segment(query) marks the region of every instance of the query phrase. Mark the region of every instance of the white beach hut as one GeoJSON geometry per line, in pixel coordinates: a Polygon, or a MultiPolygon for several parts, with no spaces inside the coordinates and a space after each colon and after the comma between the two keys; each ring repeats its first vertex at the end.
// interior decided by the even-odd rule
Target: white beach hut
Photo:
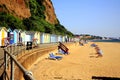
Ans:
{"type": "Polygon", "coordinates": [[[25,34],[26,32],[25,36],[25,40],[26,42],[29,41],[33,41],[35,33],[34,31],[26,31],[25,34]]]}
{"type": "Polygon", "coordinates": [[[58,35],[58,42],[62,42],[62,36],[60,35],[58,35]]]}
{"type": "Polygon", "coordinates": [[[40,32],[36,31],[34,35],[34,39],[37,39],[37,44],[40,44],[40,32]]]}

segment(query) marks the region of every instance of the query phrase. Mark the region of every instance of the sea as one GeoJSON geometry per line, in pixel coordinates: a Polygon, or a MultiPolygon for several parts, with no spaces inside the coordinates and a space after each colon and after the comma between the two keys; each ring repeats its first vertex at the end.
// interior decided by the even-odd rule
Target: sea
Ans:
{"type": "Polygon", "coordinates": [[[109,40],[92,40],[92,42],[120,42],[120,40],[118,39],[113,39],[109,40]]]}

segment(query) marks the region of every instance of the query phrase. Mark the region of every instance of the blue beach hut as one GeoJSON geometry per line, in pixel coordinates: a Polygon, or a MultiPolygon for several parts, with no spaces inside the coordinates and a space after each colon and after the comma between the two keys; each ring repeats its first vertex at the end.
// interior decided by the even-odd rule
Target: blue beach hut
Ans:
{"type": "Polygon", "coordinates": [[[22,42],[21,39],[22,41],[21,36],[21,30],[19,29],[14,29],[13,34],[14,32],[14,43],[17,43],[22,42]]]}
{"type": "Polygon", "coordinates": [[[7,31],[8,33],[7,32],[7,36],[9,39],[9,43],[12,44],[14,43],[14,34],[12,30],[12,29],[9,28],[7,31]]]}

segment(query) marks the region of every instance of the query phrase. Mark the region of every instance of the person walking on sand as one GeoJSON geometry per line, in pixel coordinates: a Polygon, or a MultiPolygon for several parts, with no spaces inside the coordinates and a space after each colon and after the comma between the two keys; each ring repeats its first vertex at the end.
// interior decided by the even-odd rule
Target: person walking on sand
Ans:
{"type": "Polygon", "coordinates": [[[103,53],[101,49],[97,46],[96,45],[95,49],[97,53],[96,53],[98,56],[96,58],[104,56],[103,55],[103,53]]]}

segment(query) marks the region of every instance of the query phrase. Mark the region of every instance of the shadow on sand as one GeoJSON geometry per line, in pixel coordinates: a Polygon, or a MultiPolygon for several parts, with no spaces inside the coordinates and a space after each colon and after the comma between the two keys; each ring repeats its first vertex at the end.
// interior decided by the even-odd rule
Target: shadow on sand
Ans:
{"type": "Polygon", "coordinates": [[[114,77],[108,77],[96,76],[92,76],[92,80],[120,80],[120,78],[114,77]]]}
{"type": "Polygon", "coordinates": [[[96,53],[90,53],[89,56],[91,58],[96,58],[97,57],[96,53]]]}

